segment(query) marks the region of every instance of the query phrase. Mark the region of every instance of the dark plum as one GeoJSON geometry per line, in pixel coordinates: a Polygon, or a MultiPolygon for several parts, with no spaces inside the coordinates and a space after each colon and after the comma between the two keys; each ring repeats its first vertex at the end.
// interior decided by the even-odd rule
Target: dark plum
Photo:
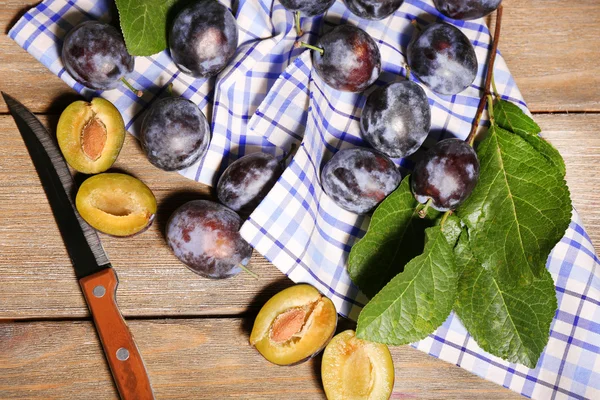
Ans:
{"type": "Polygon", "coordinates": [[[321,174],[322,185],[324,190],[334,202],[344,209],[357,214],[364,214],[371,211],[392,192],[396,189],[400,182],[401,175],[395,164],[385,155],[366,148],[353,148],[338,151],[324,167],[321,174]]]}
{"type": "Polygon", "coordinates": [[[391,157],[397,158],[409,156],[418,150],[426,139],[431,125],[431,112],[426,93],[418,84],[410,81],[401,81],[379,88],[370,94],[363,109],[360,123],[362,136],[368,142],[376,149],[391,157]]]}
{"type": "Polygon", "coordinates": [[[252,252],[252,248],[239,234],[241,219],[235,212],[217,203],[205,200],[195,200],[184,204],[172,214],[167,224],[166,231],[167,242],[178,259],[190,268],[194,272],[207,278],[218,279],[228,278],[236,275],[242,271],[249,262],[252,252]]]}
{"type": "Polygon", "coordinates": [[[260,203],[272,188],[283,171],[282,163],[273,156],[269,154],[261,153],[254,153],[245,156],[230,164],[221,176],[217,185],[217,195],[221,203],[235,211],[250,212],[260,203]]]}
{"type": "Polygon", "coordinates": [[[168,97],[156,101],[150,109],[145,114],[140,134],[140,141],[148,159],[155,166],[166,171],[173,171],[182,169],[190,166],[199,160],[206,153],[210,140],[210,127],[204,115],[197,105],[189,100],[178,97],[168,97]]]}
{"type": "Polygon", "coordinates": [[[380,20],[385,18],[394,13],[400,7],[404,0],[345,0],[345,3],[352,13],[362,18],[372,20],[380,20]]]}
{"type": "Polygon", "coordinates": [[[196,78],[205,78],[215,76],[227,66],[235,54],[238,44],[238,27],[235,19],[229,10],[216,0],[201,0],[192,3],[182,9],[173,21],[169,37],[169,47],[173,61],[181,71],[196,78]]]}
{"type": "Polygon", "coordinates": [[[439,211],[447,211],[455,209],[468,198],[478,182],[480,166],[476,152],[468,143],[458,139],[453,138],[440,141],[426,153],[423,159],[417,164],[411,177],[411,187],[416,200],[423,204],[430,202],[430,206],[439,211]]]}
{"type": "Polygon", "coordinates": [[[330,32],[321,37],[315,47],[304,44],[302,45],[313,49],[312,58],[314,66],[319,76],[331,87],[338,90],[352,92],[362,92],[377,80],[381,72],[381,57],[379,49],[375,41],[363,30],[351,25],[342,25],[335,28],[330,32]]]}
{"type": "Polygon", "coordinates": [[[439,12],[452,19],[470,20],[483,17],[489,14],[498,8],[502,0],[434,0],[434,3],[439,12]]]}
{"type": "Polygon", "coordinates": [[[438,93],[446,95],[453,95],[461,92],[472,84],[477,74],[478,63],[473,46],[467,37],[458,29],[451,25],[443,23],[433,23],[425,28],[416,38],[412,40],[408,47],[407,55],[408,63],[413,73],[432,90],[438,93]]]}
{"type": "Polygon", "coordinates": [[[73,28],[65,37],[62,49],[62,60],[68,73],[78,82],[89,88],[97,90],[105,90],[117,88],[127,75],[134,70],[134,57],[128,53],[122,36],[118,30],[110,25],[96,21],[86,21],[73,28]]]}
{"type": "Polygon", "coordinates": [[[280,1],[284,8],[295,13],[296,28],[299,36],[303,34],[300,24],[300,15],[302,14],[308,17],[312,17],[323,14],[335,3],[335,0],[280,0],[280,1]]]}

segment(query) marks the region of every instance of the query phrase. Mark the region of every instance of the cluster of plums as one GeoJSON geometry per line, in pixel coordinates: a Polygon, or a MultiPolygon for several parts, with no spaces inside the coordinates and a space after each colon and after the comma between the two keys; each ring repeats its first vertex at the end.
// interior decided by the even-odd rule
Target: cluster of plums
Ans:
{"type": "MultiPolygon", "coordinates": [[[[362,136],[374,149],[356,148],[338,151],[324,166],[321,175],[323,190],[341,207],[358,215],[370,212],[399,185],[401,175],[391,158],[407,157],[419,149],[427,137],[431,123],[431,113],[426,93],[409,75],[407,80],[380,87],[370,94],[363,109],[360,125],[362,136]]],[[[237,213],[250,213],[271,189],[283,171],[285,163],[270,155],[259,153],[245,156],[231,164],[220,177],[216,189],[220,204],[202,200],[187,203],[173,214],[167,226],[167,241],[179,259],[199,274],[213,278],[223,278],[235,275],[248,263],[252,249],[239,235],[241,220],[237,213]]],[[[236,20],[226,7],[214,0],[198,0],[187,4],[175,18],[168,36],[171,57],[181,71],[196,78],[214,77],[229,64],[237,51],[238,31],[236,20]]],[[[210,127],[205,116],[192,101],[171,96],[156,101],[145,113],[140,134],[140,141],[148,159],[155,166],[167,171],[181,170],[194,164],[206,154],[210,141],[210,127]]],[[[460,30],[446,23],[433,23],[414,34],[406,52],[409,67],[424,85],[442,95],[457,94],[471,85],[477,73],[477,62],[472,44],[460,30]]],[[[123,83],[135,91],[125,78],[134,69],[134,58],[128,53],[120,32],[111,25],[89,20],[77,26],[65,36],[61,57],[69,74],[82,85],[97,90],[113,89],[123,83]]],[[[70,107],[59,125],[59,142],[67,160],[75,169],[88,174],[103,172],[113,164],[123,144],[124,130],[122,119],[112,104],[98,100],[70,107]]],[[[327,85],[339,91],[362,92],[377,80],[381,72],[381,56],[376,42],[363,30],[351,25],[341,25],[321,37],[315,45],[302,44],[311,49],[315,71],[327,85]]],[[[412,188],[416,199],[441,211],[454,209],[469,196],[478,179],[479,163],[471,145],[456,139],[447,139],[434,146],[416,166],[412,179],[412,188]]],[[[127,236],[145,229],[153,220],[157,202],[145,192],[147,188],[122,177],[106,175],[105,179],[95,179],[81,198],[81,209],[97,229],[119,236],[127,236]],[[131,194],[136,187],[141,195],[131,194]],[[122,224],[129,217],[128,226],[122,224]]],[[[469,19],[482,17],[498,7],[500,0],[434,0],[437,9],[447,17],[469,19]]],[[[362,18],[376,20],[388,17],[400,7],[402,0],[344,0],[349,9],[362,18]]],[[[298,15],[313,16],[325,13],[335,0],[280,0],[283,6],[298,15]]]]}

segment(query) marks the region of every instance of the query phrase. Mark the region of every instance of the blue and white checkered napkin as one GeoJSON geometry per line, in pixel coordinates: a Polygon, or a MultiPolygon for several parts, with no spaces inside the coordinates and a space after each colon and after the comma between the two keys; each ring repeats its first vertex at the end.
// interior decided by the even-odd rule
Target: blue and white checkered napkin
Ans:
{"type": "MultiPolygon", "coordinates": [[[[83,19],[108,19],[108,0],[96,2],[89,0],[46,0],[25,15],[9,33],[11,37],[75,89],[86,96],[99,95],[112,101],[123,114],[128,130],[136,134],[143,110],[173,82],[175,92],[196,102],[212,122],[213,136],[208,155],[199,163],[182,172],[185,176],[210,185],[228,163],[247,153],[261,151],[281,155],[295,143],[301,146],[275,187],[242,227],[242,234],[258,251],[296,282],[309,282],[331,297],[340,313],[355,319],[367,299],[350,281],[344,266],[351,245],[364,234],[369,222],[368,217],[360,217],[339,208],[324,194],[319,183],[319,172],[324,161],[341,148],[363,145],[358,124],[361,108],[368,94],[348,94],[330,89],[312,70],[310,52],[293,48],[296,38],[292,16],[275,0],[240,0],[235,14],[240,28],[240,47],[232,64],[214,80],[195,80],[178,72],[166,51],[152,57],[137,57],[132,84],[147,91],[140,100],[125,89],[96,93],[83,88],[66,73],[61,63],[59,51],[64,34],[83,19]]],[[[571,398],[580,399],[600,399],[600,263],[576,213],[565,236],[552,252],[547,265],[556,282],[559,307],[551,328],[551,339],[535,370],[508,363],[481,350],[453,314],[434,334],[412,346],[530,397],[541,399],[571,398]]],[[[416,18],[422,25],[442,18],[429,0],[407,0],[393,16],[382,21],[371,22],[354,17],[339,0],[324,18],[303,19],[303,27],[307,33],[303,40],[312,42],[320,31],[324,32],[341,23],[357,24],[375,38],[381,49],[384,73],[376,85],[399,79],[405,74],[403,53],[413,31],[409,21],[416,18]]],[[[453,21],[473,42],[480,65],[478,77],[470,88],[456,96],[439,96],[426,89],[432,110],[432,130],[426,146],[445,136],[467,137],[478,104],[490,34],[482,20],[465,22],[453,21]]],[[[498,57],[494,74],[500,95],[526,108],[502,57],[498,57]]],[[[405,172],[413,166],[412,159],[396,160],[405,172]]]]}

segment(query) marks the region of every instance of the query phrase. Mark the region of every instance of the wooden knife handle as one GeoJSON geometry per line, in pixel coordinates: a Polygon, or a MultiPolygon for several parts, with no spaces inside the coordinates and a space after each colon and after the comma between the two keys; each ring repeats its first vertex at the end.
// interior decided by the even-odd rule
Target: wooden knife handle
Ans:
{"type": "Polygon", "coordinates": [[[118,308],[116,301],[116,291],[118,284],[117,276],[112,268],[108,268],[79,280],[83,292],[90,310],[109,365],[121,399],[126,400],[139,400],[154,399],[154,397],[146,369],[133,337],[118,308]]]}

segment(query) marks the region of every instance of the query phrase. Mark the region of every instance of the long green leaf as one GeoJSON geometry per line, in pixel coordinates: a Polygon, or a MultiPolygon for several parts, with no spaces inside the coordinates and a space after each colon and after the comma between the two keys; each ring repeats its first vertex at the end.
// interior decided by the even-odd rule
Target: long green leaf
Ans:
{"type": "Polygon", "coordinates": [[[541,129],[537,123],[527,115],[516,105],[510,102],[502,100],[495,103],[493,108],[495,121],[500,127],[511,132],[532,135],[538,135],[541,131],[541,129]]]}

